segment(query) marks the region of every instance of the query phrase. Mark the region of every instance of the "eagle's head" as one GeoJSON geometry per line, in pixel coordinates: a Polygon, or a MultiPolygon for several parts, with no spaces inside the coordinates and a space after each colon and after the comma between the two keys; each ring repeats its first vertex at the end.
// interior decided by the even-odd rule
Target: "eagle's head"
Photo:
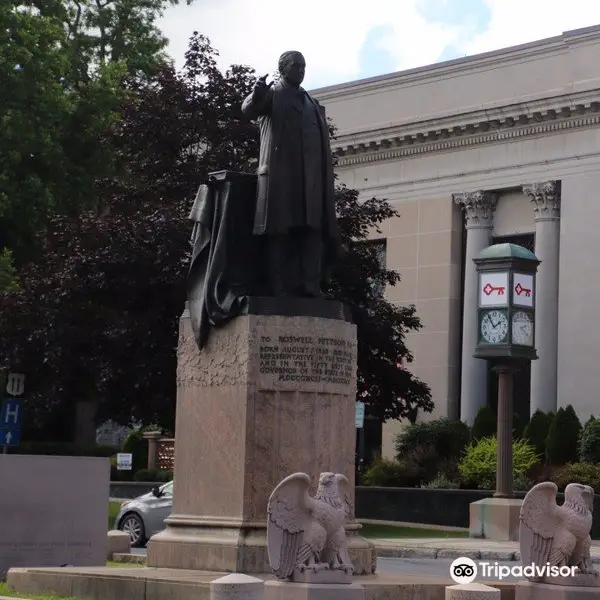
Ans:
{"type": "Polygon", "coordinates": [[[319,487],[327,488],[331,489],[336,486],[336,481],[335,474],[331,472],[321,473],[319,480],[319,487]]]}
{"type": "Polygon", "coordinates": [[[326,472],[320,474],[319,481],[317,491],[317,498],[334,498],[339,495],[338,482],[335,473],[330,472],[326,472]]]}
{"type": "Polygon", "coordinates": [[[571,483],[566,486],[565,491],[565,504],[576,506],[583,506],[588,509],[586,510],[593,511],[594,495],[593,487],[577,483],[571,483]]]}

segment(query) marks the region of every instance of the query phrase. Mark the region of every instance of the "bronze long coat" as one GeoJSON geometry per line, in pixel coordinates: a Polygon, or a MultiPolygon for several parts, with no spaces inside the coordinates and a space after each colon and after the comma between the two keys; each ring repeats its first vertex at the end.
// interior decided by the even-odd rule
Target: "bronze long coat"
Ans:
{"type": "Polygon", "coordinates": [[[286,234],[292,227],[308,227],[322,230],[324,239],[339,245],[339,232],[335,213],[334,196],[334,177],[328,127],[324,108],[302,88],[295,89],[280,81],[267,91],[264,102],[258,103],[253,93],[247,97],[242,106],[243,113],[250,118],[258,118],[260,127],[260,153],[258,171],[257,199],[254,226],[254,234],[286,234]]]}

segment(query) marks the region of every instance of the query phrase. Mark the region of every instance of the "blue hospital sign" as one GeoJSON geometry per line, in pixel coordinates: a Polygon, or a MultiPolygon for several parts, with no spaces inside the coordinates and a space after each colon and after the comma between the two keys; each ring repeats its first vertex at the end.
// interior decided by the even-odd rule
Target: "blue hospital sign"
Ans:
{"type": "Polygon", "coordinates": [[[11,429],[20,428],[22,421],[22,405],[20,400],[14,399],[10,399],[4,401],[0,410],[0,429],[11,429]]]}

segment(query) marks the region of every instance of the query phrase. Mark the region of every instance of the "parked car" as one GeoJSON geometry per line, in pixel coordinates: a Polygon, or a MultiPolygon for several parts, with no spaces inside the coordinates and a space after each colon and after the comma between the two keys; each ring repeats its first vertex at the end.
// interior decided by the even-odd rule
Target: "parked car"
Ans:
{"type": "Polygon", "coordinates": [[[130,534],[132,547],[143,547],[152,536],[165,528],[164,520],[172,513],[173,481],[170,482],[155,488],[150,492],[123,503],[115,521],[115,528],[130,534]]]}

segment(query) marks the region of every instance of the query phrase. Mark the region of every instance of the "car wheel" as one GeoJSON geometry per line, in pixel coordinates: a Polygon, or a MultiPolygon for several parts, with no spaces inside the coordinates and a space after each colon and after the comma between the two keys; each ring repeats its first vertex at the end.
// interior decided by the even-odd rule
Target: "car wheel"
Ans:
{"type": "Polygon", "coordinates": [[[122,531],[129,533],[131,541],[131,546],[136,548],[144,546],[145,540],[145,530],[143,522],[140,516],[134,513],[129,513],[124,516],[120,523],[119,528],[122,531]]]}

